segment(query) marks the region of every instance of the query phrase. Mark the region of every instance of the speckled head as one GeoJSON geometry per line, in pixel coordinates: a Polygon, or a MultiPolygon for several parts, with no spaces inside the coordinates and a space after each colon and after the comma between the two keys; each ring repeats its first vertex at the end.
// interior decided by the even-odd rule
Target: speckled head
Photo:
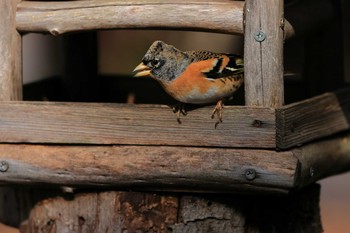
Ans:
{"type": "Polygon", "coordinates": [[[135,68],[134,72],[136,72],[135,77],[145,76],[148,75],[160,81],[170,81],[174,79],[183,72],[189,61],[188,56],[183,52],[177,49],[173,46],[165,43],[161,41],[155,41],[150,47],[144,56],[140,65],[135,68]]]}

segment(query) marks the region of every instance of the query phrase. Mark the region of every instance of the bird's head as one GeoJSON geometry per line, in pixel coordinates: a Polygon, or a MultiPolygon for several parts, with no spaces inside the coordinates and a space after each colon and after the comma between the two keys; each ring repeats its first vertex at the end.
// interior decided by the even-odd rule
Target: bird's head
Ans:
{"type": "Polygon", "coordinates": [[[160,81],[170,81],[176,78],[180,74],[182,73],[188,64],[188,56],[184,53],[176,48],[161,41],[155,41],[150,47],[144,56],[141,63],[132,71],[137,73],[133,77],[150,76],[160,81]]]}

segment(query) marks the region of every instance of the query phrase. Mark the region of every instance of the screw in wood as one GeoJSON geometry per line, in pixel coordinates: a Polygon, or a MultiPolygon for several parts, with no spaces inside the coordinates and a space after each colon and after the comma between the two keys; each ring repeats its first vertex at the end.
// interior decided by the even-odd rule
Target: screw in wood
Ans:
{"type": "Polygon", "coordinates": [[[245,171],[245,175],[246,179],[250,181],[255,179],[256,177],[256,171],[253,169],[248,169],[245,171]]]}
{"type": "Polygon", "coordinates": [[[259,30],[260,31],[257,31],[254,35],[255,40],[258,42],[263,42],[266,38],[266,37],[265,33],[259,30]]]}
{"type": "Polygon", "coordinates": [[[9,169],[9,165],[8,162],[4,161],[0,161],[0,172],[5,172],[9,169]]]}

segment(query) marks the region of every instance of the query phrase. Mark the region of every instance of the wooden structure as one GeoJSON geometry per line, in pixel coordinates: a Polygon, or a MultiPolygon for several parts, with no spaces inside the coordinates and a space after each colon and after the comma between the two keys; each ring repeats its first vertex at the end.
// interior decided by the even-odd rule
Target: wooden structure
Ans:
{"type": "MultiPolygon", "coordinates": [[[[49,185],[53,187],[118,189],[119,190],[176,192],[164,194],[117,192],[84,193],[75,195],[68,194],[68,200],[58,197],[40,202],[32,211],[25,232],[211,232],[268,232],[272,229],[286,229],[290,232],[301,232],[300,229],[307,229],[311,232],[321,232],[318,205],[318,187],[310,184],[324,177],[348,170],[350,166],[349,117],[350,96],[347,89],[326,93],[295,103],[284,105],[283,71],[283,46],[284,40],[333,17],[332,11],[300,28],[284,18],[284,5],[282,0],[210,1],[137,1],[106,0],[47,2],[5,0],[0,2],[0,30],[4,32],[0,39],[0,170],[0,183],[8,185],[49,185]],[[215,129],[212,121],[206,118],[209,108],[205,107],[191,111],[180,126],[167,106],[88,103],[22,102],[21,63],[21,32],[39,32],[50,33],[57,36],[67,32],[113,28],[164,28],[218,32],[245,35],[245,106],[230,106],[225,108],[225,122],[215,129]],[[179,190],[188,193],[217,193],[212,195],[192,194],[178,194],[179,190]],[[243,196],[243,194],[268,194],[273,196],[243,196]],[[194,18],[192,12],[206,12],[194,18]],[[238,193],[234,200],[226,193],[238,193]],[[311,198],[315,201],[305,205],[311,198]],[[301,212],[309,213],[300,217],[301,212]],[[160,17],[150,17],[150,13],[160,17]]],[[[314,1],[310,0],[292,7],[299,9],[310,6],[314,1]]],[[[322,4],[329,4],[329,0],[321,0],[322,4]]]]}

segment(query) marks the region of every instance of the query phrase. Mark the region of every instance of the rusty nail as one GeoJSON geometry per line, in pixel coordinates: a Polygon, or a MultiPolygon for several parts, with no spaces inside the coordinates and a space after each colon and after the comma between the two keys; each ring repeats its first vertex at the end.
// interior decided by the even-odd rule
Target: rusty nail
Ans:
{"type": "Polygon", "coordinates": [[[255,40],[258,42],[263,42],[266,38],[266,37],[265,33],[259,30],[260,31],[257,31],[254,35],[255,40]]]}
{"type": "Polygon", "coordinates": [[[0,172],[5,172],[9,169],[9,165],[8,162],[4,161],[0,161],[0,172]]]}
{"type": "Polygon", "coordinates": [[[251,181],[255,179],[256,177],[256,171],[253,169],[247,169],[245,172],[245,176],[247,180],[251,181]]]}

